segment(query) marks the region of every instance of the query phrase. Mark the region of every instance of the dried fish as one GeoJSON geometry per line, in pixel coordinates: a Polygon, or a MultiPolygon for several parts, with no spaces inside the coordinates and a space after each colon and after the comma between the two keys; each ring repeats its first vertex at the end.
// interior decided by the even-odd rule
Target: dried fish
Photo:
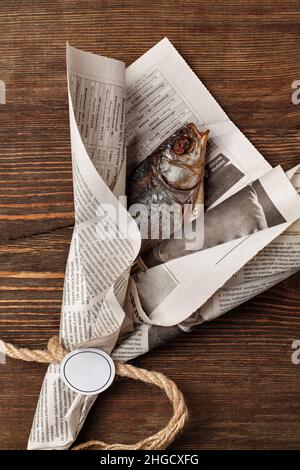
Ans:
{"type": "Polygon", "coordinates": [[[170,237],[184,220],[186,207],[187,206],[195,219],[203,209],[204,199],[204,184],[203,186],[206,147],[209,131],[200,132],[194,123],[188,123],[176,131],[169,137],[150,155],[138,166],[128,179],[127,184],[127,190],[129,209],[138,222],[142,233],[143,241],[142,252],[164,239],[166,232],[170,237]],[[170,223],[166,228],[166,221],[170,223]]]}

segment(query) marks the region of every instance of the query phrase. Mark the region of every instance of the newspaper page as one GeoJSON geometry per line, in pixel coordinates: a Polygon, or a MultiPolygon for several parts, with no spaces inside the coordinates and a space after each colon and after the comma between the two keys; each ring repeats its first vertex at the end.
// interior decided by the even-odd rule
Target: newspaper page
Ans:
{"type": "Polygon", "coordinates": [[[210,130],[207,164],[207,183],[204,190],[208,192],[207,210],[204,216],[204,239],[190,248],[190,241],[183,236],[166,240],[142,258],[147,271],[139,273],[134,277],[143,308],[141,312],[144,322],[164,326],[171,326],[182,322],[209,299],[239,269],[299,217],[299,198],[296,192],[280,168],[271,170],[269,164],[232,122],[205,87],[188,66],[166,37],[126,70],[127,90],[127,125],[128,167],[129,179],[131,170],[164,141],[173,131],[187,122],[194,122],[201,128],[210,130]],[[275,189],[282,185],[285,189],[281,193],[275,189]]]}
{"type": "MultiPolygon", "coordinates": [[[[203,307],[199,309],[198,321],[200,322],[213,319],[237,306],[269,288],[293,274],[300,269],[300,221],[298,220],[261,251],[228,281],[222,289],[216,293],[212,297],[203,307]]],[[[296,190],[300,195],[300,172],[299,165],[286,173],[296,190]]]]}
{"type": "MultiPolygon", "coordinates": [[[[83,346],[98,347],[123,360],[127,360],[151,348],[185,328],[184,323],[257,253],[290,226],[300,215],[299,197],[280,167],[273,169],[230,120],[166,38],[126,70],[122,62],[82,52],[68,45],[67,54],[70,122],[75,206],[75,225],[66,269],[60,333],[61,342],[69,350],[83,346]],[[125,194],[126,169],[129,177],[134,168],[177,128],[187,122],[194,122],[201,128],[209,128],[211,133],[207,161],[207,195],[207,208],[208,220],[221,220],[220,208],[224,203],[234,213],[238,204],[243,204],[245,217],[238,222],[233,233],[227,232],[226,239],[218,238],[191,253],[183,253],[181,246],[179,257],[170,260],[168,248],[158,254],[162,263],[130,276],[130,269],[140,251],[141,237],[137,226],[119,198],[125,194]],[[145,309],[154,285],[148,275],[155,271],[160,279],[161,295],[159,305],[145,309]],[[128,168],[125,157],[125,133],[128,152],[128,168]]],[[[72,392],[61,381],[58,365],[50,365],[44,380],[28,444],[28,449],[68,449],[75,440],[96,397],[89,397],[72,392]]]]}
{"type": "Polygon", "coordinates": [[[186,248],[187,243],[184,237],[178,240],[174,239],[164,241],[158,247],[159,253],[155,256],[145,256],[146,262],[150,268],[135,275],[135,279],[142,304],[146,313],[154,324],[168,326],[180,323],[194,312],[198,306],[202,305],[229,279],[248,261],[289,226],[294,221],[299,218],[299,197],[282,170],[278,166],[259,179],[259,188],[265,189],[260,195],[260,202],[254,189],[256,185],[247,186],[237,193],[204,214],[204,246],[200,246],[196,252],[186,248]],[[295,209],[291,212],[285,210],[286,199],[276,188],[282,187],[295,209]],[[220,244],[222,238],[234,240],[220,244]],[[185,292],[190,292],[186,299],[185,292]],[[169,311],[173,311],[170,319],[169,311]],[[205,249],[206,244],[210,247],[205,249]]]}
{"type": "MultiPolygon", "coordinates": [[[[110,353],[124,325],[124,312],[121,306],[124,300],[127,286],[128,270],[139,252],[140,244],[140,236],[137,227],[127,211],[120,203],[117,197],[125,190],[125,152],[124,148],[125,128],[125,67],[123,63],[82,52],[68,46],[67,55],[70,121],[75,209],[75,225],[66,270],[61,318],[60,339],[67,350],[79,345],[98,347],[110,353]],[[123,228],[104,210],[113,207],[132,228],[132,232],[122,232],[123,228]]],[[[43,384],[28,444],[28,449],[67,449],[75,439],[95,398],[77,394],[65,386],[60,377],[59,365],[50,365],[43,384]]]]}
{"type": "MultiPolygon", "coordinates": [[[[181,334],[188,332],[204,322],[212,320],[249,300],[297,272],[300,268],[300,221],[298,220],[256,255],[202,306],[183,322],[173,326],[165,327],[146,324],[139,322],[134,332],[114,350],[113,355],[114,359],[124,361],[132,359],[147,352],[152,349],[172,340],[181,334]]],[[[138,319],[142,309],[135,284],[131,283],[129,287],[127,308],[136,311],[135,315],[138,319]]],[[[286,172],[288,177],[300,195],[300,165],[286,172]]]]}

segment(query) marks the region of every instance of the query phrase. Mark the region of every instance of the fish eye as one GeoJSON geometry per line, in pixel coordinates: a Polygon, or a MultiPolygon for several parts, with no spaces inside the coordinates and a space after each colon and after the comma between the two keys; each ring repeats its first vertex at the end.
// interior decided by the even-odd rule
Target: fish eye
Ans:
{"type": "Polygon", "coordinates": [[[182,135],[181,136],[177,138],[173,146],[173,149],[176,154],[181,155],[185,153],[190,150],[191,146],[193,145],[193,141],[186,136],[182,135]]]}

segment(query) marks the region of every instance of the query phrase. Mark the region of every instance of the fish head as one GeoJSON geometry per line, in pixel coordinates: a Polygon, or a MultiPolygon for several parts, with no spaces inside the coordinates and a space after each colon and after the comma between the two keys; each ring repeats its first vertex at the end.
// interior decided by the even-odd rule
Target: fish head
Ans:
{"type": "Polygon", "coordinates": [[[158,162],[159,167],[157,172],[165,182],[173,188],[179,190],[190,190],[196,187],[203,180],[205,161],[205,154],[209,131],[200,132],[194,123],[189,123],[181,128],[170,137],[162,148],[158,162]]]}

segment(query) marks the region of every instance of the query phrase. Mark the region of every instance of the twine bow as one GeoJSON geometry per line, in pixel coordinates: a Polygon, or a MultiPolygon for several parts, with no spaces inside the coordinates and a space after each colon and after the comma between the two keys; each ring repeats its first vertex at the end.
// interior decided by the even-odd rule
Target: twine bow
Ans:
{"type": "MultiPolygon", "coordinates": [[[[75,446],[70,450],[85,450],[92,447],[101,450],[157,450],[166,449],[173,441],[185,424],[188,417],[188,412],[183,395],[175,383],[163,374],[158,372],[142,369],[129,364],[121,363],[115,363],[116,375],[123,377],[141,381],[146,383],[155,385],[163,390],[173,407],[173,415],[165,427],[156,433],[134,444],[124,444],[118,443],[110,444],[97,440],[92,440],[75,446]]],[[[58,336],[53,336],[48,342],[47,350],[43,350],[23,348],[19,348],[9,343],[4,342],[0,340],[0,350],[8,356],[12,358],[29,362],[50,363],[61,363],[67,352],[60,343],[58,336]]]]}

